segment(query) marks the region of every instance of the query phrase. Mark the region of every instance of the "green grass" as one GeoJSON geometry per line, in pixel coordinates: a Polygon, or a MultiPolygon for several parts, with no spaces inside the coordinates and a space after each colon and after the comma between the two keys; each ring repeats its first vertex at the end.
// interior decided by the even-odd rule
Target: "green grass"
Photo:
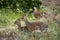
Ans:
{"type": "Polygon", "coordinates": [[[14,23],[14,22],[17,18],[21,18],[23,16],[20,14],[24,14],[22,13],[18,14],[20,13],[15,13],[13,10],[9,9],[0,9],[0,25],[5,24],[9,24],[14,23]]]}
{"type": "MultiPolygon", "coordinates": [[[[18,31],[17,26],[13,24],[14,22],[17,18],[21,18],[25,14],[22,12],[22,13],[17,13],[13,11],[11,9],[6,9],[6,10],[5,9],[2,9],[0,10],[0,29],[2,28],[4,28],[5,30],[2,30],[3,32],[5,31],[5,32],[12,31],[16,32],[17,36],[16,36],[16,39],[18,37],[19,40],[21,39],[21,40],[32,40],[32,37],[31,37],[31,32],[28,31],[26,32],[25,30],[24,31],[18,31]],[[11,25],[13,25],[12,27],[11,25]],[[13,27],[14,27],[14,28],[13,27]],[[13,28],[13,29],[12,29],[13,28]]],[[[58,24],[56,22],[51,19],[49,20],[48,25],[50,27],[48,28],[48,33],[49,33],[49,40],[60,40],[60,28],[58,27],[58,24]]],[[[41,32],[39,33],[39,32],[36,32],[34,33],[35,40],[47,40],[46,33],[43,33],[41,32]]],[[[29,20],[34,20],[35,18],[33,17],[33,15],[31,17],[29,16],[30,19],[29,20]],[[31,17],[32,17],[32,18],[31,17]]],[[[0,31],[1,31],[1,30],[0,31]]],[[[9,40],[9,39],[8,39],[9,40]]]]}

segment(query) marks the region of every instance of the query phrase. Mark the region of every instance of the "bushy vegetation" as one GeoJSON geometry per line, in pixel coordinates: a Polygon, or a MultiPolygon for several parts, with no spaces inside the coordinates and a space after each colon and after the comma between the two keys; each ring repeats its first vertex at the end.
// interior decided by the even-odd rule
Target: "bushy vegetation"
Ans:
{"type": "MultiPolygon", "coordinates": [[[[43,5],[42,5],[42,1],[41,0],[0,0],[0,28],[3,27],[4,24],[4,28],[6,28],[9,29],[10,27],[15,27],[14,31],[13,29],[8,30],[8,31],[12,30],[17,33],[16,34],[18,34],[19,36],[17,36],[18,38],[17,38],[19,40],[21,39],[21,40],[32,40],[32,38],[31,38],[31,32],[28,32],[28,31],[27,32],[24,30],[23,31],[18,31],[17,28],[16,28],[18,26],[14,25],[14,23],[16,19],[21,18],[24,14],[28,13],[28,18],[31,21],[35,19],[34,16],[32,15],[33,8],[35,6],[38,7],[39,10],[40,10],[40,12],[47,12],[47,10],[50,10],[43,5]],[[5,26],[5,25],[7,25],[5,26]],[[2,26],[1,25],[2,25],[2,26]],[[13,26],[12,25],[13,25],[13,26]],[[15,27],[16,26],[16,27],[15,27]],[[8,27],[8,28],[7,28],[8,27]]],[[[51,19],[48,21],[48,33],[49,33],[49,40],[60,40],[60,29],[58,25],[53,19],[51,19]]],[[[41,32],[39,33],[37,32],[37,33],[34,33],[35,40],[47,40],[46,33],[43,33],[41,32]]],[[[60,9],[59,10],[56,10],[56,13],[59,12],[60,9]]],[[[9,40],[8,38],[7,40],[9,40]]],[[[1,31],[1,30],[0,30],[1,31]]],[[[5,30],[4,30],[5,31],[5,30]]],[[[7,32],[7,31],[6,31],[7,32]]]]}

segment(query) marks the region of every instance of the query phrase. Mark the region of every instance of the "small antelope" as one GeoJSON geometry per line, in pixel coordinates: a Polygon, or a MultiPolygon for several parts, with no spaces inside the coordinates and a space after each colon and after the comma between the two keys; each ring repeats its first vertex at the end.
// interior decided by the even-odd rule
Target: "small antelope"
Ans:
{"type": "MultiPolygon", "coordinates": [[[[44,22],[37,21],[39,22],[35,21],[37,22],[30,22],[27,20],[27,16],[25,14],[22,18],[24,22],[25,20],[26,25],[27,26],[23,28],[26,29],[31,32],[32,32],[32,35],[33,39],[31,40],[34,40],[34,36],[33,33],[38,30],[41,30],[39,31],[38,32],[42,31],[40,32],[47,32],[48,25],[43,23],[44,22]]],[[[20,23],[20,19],[17,19],[15,22],[15,23],[18,27],[19,30],[21,30],[21,28],[22,28],[20,23]]],[[[47,39],[48,37],[48,32],[47,34],[47,39]]]]}
{"type": "MultiPolygon", "coordinates": [[[[48,36],[47,28],[48,30],[48,25],[42,22],[38,21],[34,22],[30,22],[27,20],[27,16],[25,14],[22,18],[24,22],[25,20],[26,26],[23,28],[26,29],[31,32],[32,32],[32,40],[34,40],[34,35],[33,35],[36,30],[40,30],[42,32],[46,32],[47,36],[47,40],[48,40],[49,34],[48,36]]],[[[19,31],[20,30],[24,27],[21,27],[21,23],[19,22],[22,20],[18,19],[15,21],[15,23],[18,27],[19,31]]],[[[36,11],[34,13],[35,18],[39,18],[40,20],[41,15],[37,10],[38,9],[35,9],[36,11]]]]}
{"type": "MultiPolygon", "coordinates": [[[[31,22],[31,23],[27,20],[27,16],[24,16],[23,18],[26,24],[26,28],[30,31],[32,32],[33,37],[34,37],[33,33],[35,32],[33,31],[40,30],[42,32],[47,32],[48,25],[43,23],[44,22],[31,22]]],[[[48,32],[47,34],[47,40],[48,40],[48,32]]],[[[33,38],[33,39],[34,39],[35,38],[33,38]]]]}

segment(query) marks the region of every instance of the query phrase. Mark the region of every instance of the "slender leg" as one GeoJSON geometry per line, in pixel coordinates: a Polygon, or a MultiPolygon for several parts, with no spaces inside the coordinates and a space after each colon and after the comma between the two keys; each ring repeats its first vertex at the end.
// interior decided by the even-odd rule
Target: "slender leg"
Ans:
{"type": "Polygon", "coordinates": [[[49,33],[47,31],[46,36],[47,40],[49,40],[49,33]]]}
{"type": "Polygon", "coordinates": [[[31,34],[32,38],[32,40],[36,39],[34,37],[34,30],[31,34]]]}

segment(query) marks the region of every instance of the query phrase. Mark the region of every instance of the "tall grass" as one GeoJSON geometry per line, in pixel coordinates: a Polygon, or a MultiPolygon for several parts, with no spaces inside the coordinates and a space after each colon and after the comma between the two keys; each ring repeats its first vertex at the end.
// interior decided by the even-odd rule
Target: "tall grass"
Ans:
{"type": "MultiPolygon", "coordinates": [[[[0,9],[0,25],[7,24],[5,25],[9,24],[7,25],[12,24],[13,24],[16,19],[22,17],[23,13],[22,11],[22,13],[14,12],[13,10],[9,9],[0,9]]],[[[60,40],[60,29],[57,23],[52,19],[50,19],[48,23],[48,30],[49,36],[49,40],[60,40]]],[[[32,40],[31,34],[32,33],[28,31],[27,33],[24,29],[24,31],[17,31],[15,30],[17,34],[18,34],[20,39],[23,40],[32,40]]],[[[34,35],[34,39],[37,40],[47,40],[46,33],[41,33],[43,32],[38,33],[40,32],[35,32],[34,35]]],[[[11,25],[11,27],[12,27],[12,26],[11,25]]]]}

